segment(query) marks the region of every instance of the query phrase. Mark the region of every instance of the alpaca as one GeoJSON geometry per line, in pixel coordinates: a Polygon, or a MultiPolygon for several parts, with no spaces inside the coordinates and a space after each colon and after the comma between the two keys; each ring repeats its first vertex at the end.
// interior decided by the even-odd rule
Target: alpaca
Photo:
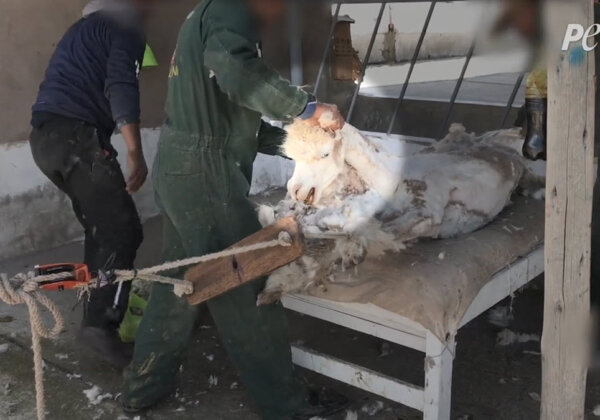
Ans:
{"type": "Polygon", "coordinates": [[[278,270],[272,274],[258,300],[259,304],[274,302],[285,292],[298,291],[329,277],[336,267],[344,269],[357,265],[367,256],[377,257],[388,251],[400,251],[413,241],[422,238],[446,238],[475,231],[493,220],[510,201],[511,196],[518,187],[530,195],[540,189],[543,181],[530,172],[520,151],[523,141],[517,130],[504,130],[487,133],[479,137],[467,133],[462,125],[452,125],[447,138],[410,156],[398,156],[376,141],[365,137],[355,128],[348,124],[334,134],[302,122],[296,122],[288,127],[283,152],[295,161],[296,167],[288,185],[288,197],[274,208],[260,207],[258,216],[263,224],[269,224],[278,218],[294,215],[303,227],[308,240],[307,253],[302,259],[278,270]]]}

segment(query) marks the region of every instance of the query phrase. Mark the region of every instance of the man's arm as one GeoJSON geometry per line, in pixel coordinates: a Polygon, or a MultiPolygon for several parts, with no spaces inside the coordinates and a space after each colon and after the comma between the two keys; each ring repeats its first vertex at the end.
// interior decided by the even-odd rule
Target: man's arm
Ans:
{"type": "Polygon", "coordinates": [[[336,106],[314,102],[313,97],[298,87],[292,85],[275,71],[269,68],[259,56],[256,45],[241,34],[225,27],[214,31],[209,36],[204,54],[205,64],[215,75],[217,83],[222,91],[228,95],[230,99],[241,105],[259,112],[263,115],[276,120],[288,121],[299,116],[313,125],[321,124],[324,128],[334,130],[341,129],[345,123],[336,106]],[[320,121],[320,117],[328,111],[332,117],[324,121],[320,121]]]}
{"type": "Polygon", "coordinates": [[[148,171],[143,154],[139,122],[140,122],[139,74],[145,47],[145,43],[142,37],[136,32],[115,27],[112,35],[112,39],[107,66],[107,79],[105,85],[105,93],[110,102],[112,115],[123,135],[128,151],[128,163],[129,175],[127,181],[127,189],[130,193],[137,192],[145,181],[148,171]]]}
{"type": "Polygon", "coordinates": [[[308,102],[309,96],[306,92],[299,88],[291,85],[289,81],[285,80],[275,71],[269,68],[259,56],[256,44],[240,33],[223,25],[209,30],[204,57],[205,66],[214,73],[217,83],[222,91],[228,95],[231,100],[243,106],[256,111],[270,118],[277,120],[291,120],[303,112],[308,102]]]}
{"type": "Polygon", "coordinates": [[[141,188],[145,181],[148,173],[148,171],[143,152],[141,141],[140,128],[138,123],[132,123],[121,126],[121,132],[125,141],[128,153],[127,160],[129,175],[127,181],[127,191],[131,193],[137,192],[141,188]]]}

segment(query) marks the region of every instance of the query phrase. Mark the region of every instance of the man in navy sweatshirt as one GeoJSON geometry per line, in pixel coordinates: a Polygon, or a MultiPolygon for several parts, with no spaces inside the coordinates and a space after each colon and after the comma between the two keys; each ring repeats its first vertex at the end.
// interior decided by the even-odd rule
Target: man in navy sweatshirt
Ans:
{"type": "MultiPolygon", "coordinates": [[[[141,22],[151,7],[148,0],[93,0],[85,7],[82,18],[66,32],[51,59],[32,111],[32,132],[30,142],[34,160],[43,173],[70,198],[74,212],[85,231],[84,261],[92,271],[104,268],[132,269],[137,250],[143,239],[142,229],[136,208],[130,194],[138,191],[145,181],[148,172],[142,150],[140,131],[140,109],[138,78],[146,44],[141,22]],[[129,174],[125,180],[110,140],[111,136],[117,126],[120,130],[128,150],[127,159],[129,174]]],[[[132,351],[120,341],[117,330],[127,308],[130,282],[93,290],[89,298],[84,300],[84,316],[78,339],[108,361],[122,367],[127,364],[132,351]]]]}

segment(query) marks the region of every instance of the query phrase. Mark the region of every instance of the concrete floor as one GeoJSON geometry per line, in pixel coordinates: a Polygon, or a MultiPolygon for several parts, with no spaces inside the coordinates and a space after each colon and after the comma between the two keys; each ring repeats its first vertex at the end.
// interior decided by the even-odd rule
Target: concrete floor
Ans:
{"type": "MultiPolygon", "coordinates": [[[[459,331],[454,373],[452,419],[488,419],[511,420],[539,418],[540,368],[539,343],[534,341],[502,347],[496,344],[497,335],[501,328],[491,325],[484,314],[459,331]]],[[[50,295],[59,305],[67,320],[66,329],[56,340],[43,340],[48,419],[127,419],[114,398],[120,391],[121,373],[78,348],[73,338],[80,319],[81,305],[75,306],[75,296],[69,292],[55,292],[50,295]],[[95,386],[110,395],[100,402],[91,403],[83,392],[95,386]]],[[[205,316],[190,345],[187,363],[183,365],[177,394],[142,417],[149,419],[259,419],[223,349],[209,316],[205,316]],[[218,380],[209,384],[211,376],[218,380]]],[[[423,381],[423,355],[328,323],[289,313],[291,339],[348,360],[394,376],[419,383],[423,381]]],[[[0,303],[0,350],[0,383],[0,419],[26,420],[35,418],[33,375],[27,314],[24,306],[10,307],[0,303]]],[[[309,372],[303,372],[312,385],[330,387],[349,396],[352,402],[350,410],[357,413],[359,419],[409,420],[422,418],[419,413],[309,372]],[[381,409],[368,410],[377,406],[379,400],[383,403],[381,409]]],[[[515,332],[541,334],[543,295],[539,279],[533,286],[518,294],[512,303],[514,318],[508,327],[515,332]]],[[[0,263],[0,271],[12,273],[29,269],[33,264],[63,261],[78,261],[81,257],[81,245],[77,243],[52,250],[0,263]]],[[[160,218],[146,223],[146,240],[140,252],[138,266],[149,265],[158,260],[160,251],[160,218]]],[[[588,390],[587,418],[593,418],[592,410],[600,401],[600,374],[590,374],[588,390]]],[[[499,306],[507,306],[512,302],[504,301],[499,306]]],[[[344,413],[335,419],[345,419],[344,413]]]]}

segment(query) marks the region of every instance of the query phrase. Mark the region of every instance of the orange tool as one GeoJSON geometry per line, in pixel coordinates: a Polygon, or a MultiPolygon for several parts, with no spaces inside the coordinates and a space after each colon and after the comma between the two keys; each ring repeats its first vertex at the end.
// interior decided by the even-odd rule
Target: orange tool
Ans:
{"type": "Polygon", "coordinates": [[[35,271],[36,276],[40,276],[52,274],[67,273],[71,275],[66,278],[58,280],[53,280],[40,282],[40,286],[43,290],[60,291],[73,289],[82,285],[88,284],[91,280],[92,276],[86,264],[62,263],[64,264],[55,264],[36,266],[35,271]]]}

